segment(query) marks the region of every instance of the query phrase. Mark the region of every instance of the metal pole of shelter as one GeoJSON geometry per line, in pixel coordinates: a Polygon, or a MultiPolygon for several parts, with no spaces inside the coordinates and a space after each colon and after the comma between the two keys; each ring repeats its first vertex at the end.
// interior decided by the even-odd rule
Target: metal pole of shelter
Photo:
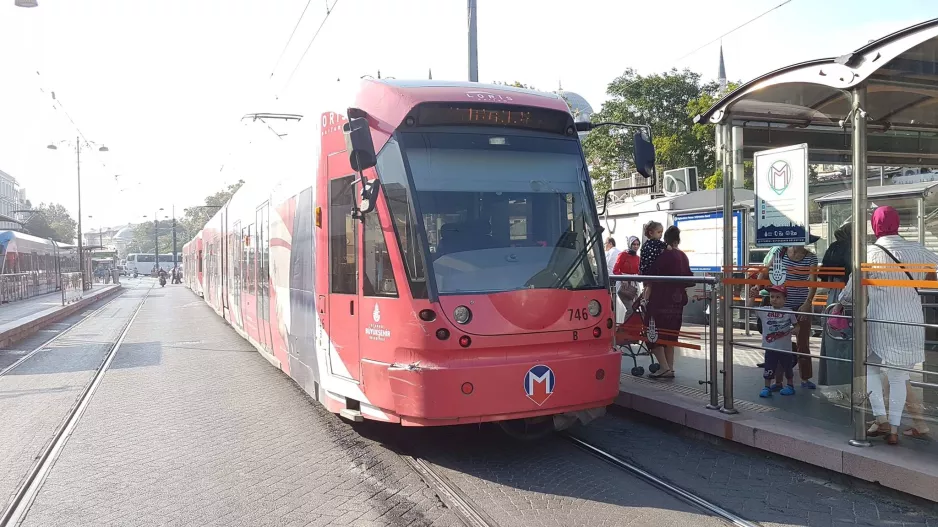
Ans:
{"type": "Polygon", "coordinates": [[[172,211],[173,218],[172,221],[172,226],[173,230],[172,233],[173,255],[173,267],[175,268],[177,264],[177,247],[176,228],[175,207],[173,204],[172,211]]]}
{"type": "Polygon", "coordinates": [[[79,272],[82,278],[83,290],[86,286],[88,281],[85,279],[84,270],[82,224],[81,199],[80,161],[80,136],[76,136],[76,154],[77,176],[78,218],[77,222],[78,236],[78,254],[79,264],[78,266],[79,272]]]}
{"type": "Polygon", "coordinates": [[[154,214],[155,238],[155,263],[156,267],[155,268],[158,275],[160,269],[159,262],[158,232],[159,227],[158,224],[158,210],[154,214]]]}
{"type": "Polygon", "coordinates": [[[920,196],[917,200],[917,218],[918,240],[919,244],[925,245],[925,215],[926,217],[924,197],[920,196]]]}
{"type": "Polygon", "coordinates": [[[867,300],[866,289],[863,284],[863,272],[861,268],[866,259],[867,217],[867,134],[866,115],[864,109],[866,101],[866,87],[862,85],[853,89],[852,119],[853,123],[852,136],[853,166],[852,209],[853,224],[851,250],[851,259],[853,278],[852,289],[853,327],[854,344],[853,353],[853,389],[851,395],[853,410],[854,439],[848,441],[851,446],[870,446],[866,433],[864,406],[868,396],[866,377],[867,334],[866,330],[867,300]]]}
{"type": "MultiPolygon", "coordinates": [[[[710,304],[709,331],[709,353],[708,360],[710,399],[707,409],[720,410],[719,397],[719,371],[717,349],[718,334],[717,329],[719,317],[717,310],[718,286],[713,284],[710,288],[710,295],[709,300],[710,304]]],[[[715,129],[715,153],[718,166],[722,167],[724,156],[723,134],[724,124],[716,124],[715,129]]]]}
{"type": "Polygon", "coordinates": [[[727,123],[723,127],[723,227],[723,274],[724,282],[722,288],[723,298],[721,314],[723,321],[723,395],[724,399],[723,406],[719,411],[729,414],[739,413],[734,409],[733,392],[733,349],[732,345],[734,325],[733,320],[733,296],[732,285],[725,280],[732,277],[733,265],[733,213],[734,197],[732,175],[733,164],[732,151],[728,148],[732,143],[730,136],[731,130],[732,116],[727,116],[727,123]]]}
{"type": "Polygon", "coordinates": [[[477,11],[476,0],[468,0],[468,8],[469,40],[468,44],[469,54],[469,82],[478,82],[478,60],[477,37],[477,11]]]}

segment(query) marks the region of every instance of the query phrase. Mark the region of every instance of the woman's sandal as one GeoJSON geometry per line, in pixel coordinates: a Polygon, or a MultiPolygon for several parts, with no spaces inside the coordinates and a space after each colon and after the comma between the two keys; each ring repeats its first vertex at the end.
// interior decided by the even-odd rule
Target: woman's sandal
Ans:
{"type": "Polygon", "coordinates": [[[886,436],[890,435],[891,429],[889,423],[879,423],[875,421],[870,423],[870,427],[867,431],[867,436],[872,437],[886,436]]]}
{"type": "Polygon", "coordinates": [[[649,375],[649,378],[655,379],[662,378],[673,378],[673,374],[672,370],[668,369],[669,370],[660,370],[656,372],[649,375]]]}
{"type": "Polygon", "coordinates": [[[929,436],[929,429],[922,433],[917,427],[911,427],[903,431],[903,435],[907,437],[918,439],[927,439],[929,436]]]}

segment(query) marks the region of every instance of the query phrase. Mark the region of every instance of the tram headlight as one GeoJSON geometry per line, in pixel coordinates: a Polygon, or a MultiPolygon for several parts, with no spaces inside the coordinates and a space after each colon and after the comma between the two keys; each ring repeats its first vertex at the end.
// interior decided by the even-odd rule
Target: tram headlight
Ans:
{"type": "Polygon", "coordinates": [[[454,311],[453,315],[456,322],[460,324],[466,324],[472,319],[472,314],[468,307],[464,306],[458,306],[454,311]]]}
{"type": "Polygon", "coordinates": [[[594,317],[598,317],[601,312],[601,306],[600,302],[594,299],[589,302],[588,307],[589,314],[594,317]]]}

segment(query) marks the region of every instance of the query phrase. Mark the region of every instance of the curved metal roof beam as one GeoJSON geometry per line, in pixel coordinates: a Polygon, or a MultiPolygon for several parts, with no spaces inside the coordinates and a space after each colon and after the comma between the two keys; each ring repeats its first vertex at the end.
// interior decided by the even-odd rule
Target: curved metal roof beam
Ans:
{"type": "Polygon", "coordinates": [[[851,53],[839,57],[813,60],[784,67],[756,78],[742,85],[725,96],[704,113],[694,117],[694,123],[721,123],[734,104],[748,95],[767,87],[789,83],[813,84],[841,90],[848,90],[864,81],[882,67],[903,53],[926,41],[938,36],[938,19],[934,19],[900,30],[868,44],[851,53]]]}

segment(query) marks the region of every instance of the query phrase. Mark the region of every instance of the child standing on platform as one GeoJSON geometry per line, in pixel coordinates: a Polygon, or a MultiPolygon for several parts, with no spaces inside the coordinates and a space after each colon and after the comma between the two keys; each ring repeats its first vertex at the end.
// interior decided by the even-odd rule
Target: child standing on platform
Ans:
{"type": "MultiPolygon", "coordinates": [[[[768,290],[770,307],[755,312],[762,324],[762,346],[765,350],[763,373],[765,385],[760,393],[760,397],[766,398],[771,396],[773,391],[779,391],[781,395],[794,395],[795,391],[793,387],[793,368],[796,361],[794,356],[789,353],[792,349],[792,335],[798,328],[798,316],[792,313],[781,312],[787,299],[787,292],[785,286],[769,286],[768,290]],[[782,379],[784,375],[786,384],[782,388],[782,379]]],[[[747,302],[751,306],[754,302],[754,298],[749,298],[747,302]]]]}

